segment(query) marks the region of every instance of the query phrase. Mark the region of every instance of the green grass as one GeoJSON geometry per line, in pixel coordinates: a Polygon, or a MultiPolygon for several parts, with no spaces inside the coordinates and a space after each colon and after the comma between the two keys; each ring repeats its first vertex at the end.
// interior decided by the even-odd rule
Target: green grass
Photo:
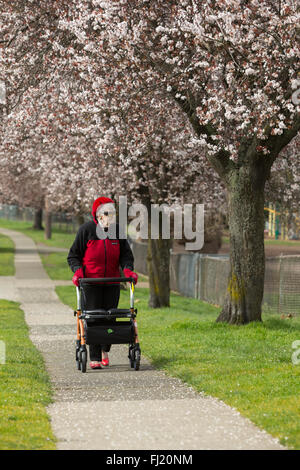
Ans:
{"type": "MultiPolygon", "coordinates": [[[[300,249],[300,241],[298,240],[283,240],[277,239],[279,240],[271,239],[265,239],[264,241],[265,245],[272,245],[277,246],[275,245],[282,246],[298,246],[300,249]]],[[[230,240],[228,236],[222,236],[222,244],[229,244],[230,240]]]]}
{"type": "Polygon", "coordinates": [[[142,275],[144,274],[139,274],[138,277],[138,282],[148,282],[149,280],[148,276],[142,275]]]}
{"type": "Polygon", "coordinates": [[[14,253],[15,249],[14,244],[10,238],[0,234],[0,276],[14,276],[15,272],[14,259],[14,253]]]}
{"type": "Polygon", "coordinates": [[[58,252],[56,253],[44,254],[40,254],[41,259],[44,267],[47,273],[52,280],[71,280],[73,275],[72,271],[67,263],[67,253],[58,252]]]}
{"type": "Polygon", "coordinates": [[[75,233],[67,233],[54,225],[52,231],[52,237],[50,240],[46,240],[44,236],[44,231],[36,230],[32,229],[32,222],[14,221],[4,219],[0,219],[0,227],[20,231],[26,235],[30,237],[37,243],[42,243],[48,246],[53,247],[66,248],[70,248],[75,238],[75,233]]]}
{"type": "MultiPolygon", "coordinates": [[[[254,323],[244,326],[234,326],[215,322],[219,311],[216,307],[194,299],[182,297],[175,294],[171,295],[171,308],[152,309],[148,308],[148,289],[136,288],[136,306],[138,310],[138,323],[142,354],[149,358],[154,366],[192,386],[198,391],[217,397],[235,408],[257,425],[279,439],[281,443],[291,448],[300,449],[300,397],[299,393],[300,373],[300,365],[293,365],[291,359],[293,351],[292,342],[300,339],[300,319],[296,318],[281,320],[278,315],[264,314],[262,323],[254,323]]],[[[63,302],[75,309],[76,303],[74,288],[62,286],[56,288],[58,294],[63,302]]],[[[128,307],[129,293],[121,291],[120,307],[128,307]]]]}
{"type": "Polygon", "coordinates": [[[52,400],[51,388],[42,357],[28,337],[28,328],[24,320],[24,314],[17,303],[4,300],[0,300],[0,340],[5,343],[6,355],[6,360],[4,364],[0,364],[0,450],[34,450],[55,449],[55,439],[52,432],[49,418],[45,408],[52,400]]]}
{"type": "Polygon", "coordinates": [[[292,246],[296,246],[300,247],[300,241],[298,240],[283,240],[277,239],[279,240],[273,239],[265,239],[265,244],[268,245],[272,245],[292,246]]]}

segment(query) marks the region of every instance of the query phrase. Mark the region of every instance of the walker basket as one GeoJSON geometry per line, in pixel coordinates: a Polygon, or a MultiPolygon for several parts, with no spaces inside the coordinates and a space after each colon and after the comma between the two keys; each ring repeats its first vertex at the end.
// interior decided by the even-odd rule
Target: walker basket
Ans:
{"type": "Polygon", "coordinates": [[[123,321],[122,322],[108,323],[107,324],[95,325],[94,326],[86,324],[85,333],[85,338],[86,344],[91,345],[95,345],[99,344],[103,345],[112,344],[123,344],[134,343],[135,339],[135,335],[133,322],[123,321]]]}

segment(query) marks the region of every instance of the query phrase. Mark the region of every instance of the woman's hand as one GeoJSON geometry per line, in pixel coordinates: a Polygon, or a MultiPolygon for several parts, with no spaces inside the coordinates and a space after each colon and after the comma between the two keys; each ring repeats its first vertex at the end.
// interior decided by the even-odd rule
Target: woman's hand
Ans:
{"type": "Polygon", "coordinates": [[[138,278],[138,277],[137,273],[134,272],[129,269],[125,268],[123,271],[126,278],[133,278],[135,284],[137,284],[138,278]]]}
{"type": "Polygon", "coordinates": [[[84,275],[83,270],[84,269],[80,268],[76,270],[72,279],[73,284],[78,287],[79,287],[79,279],[84,278],[84,275]]]}

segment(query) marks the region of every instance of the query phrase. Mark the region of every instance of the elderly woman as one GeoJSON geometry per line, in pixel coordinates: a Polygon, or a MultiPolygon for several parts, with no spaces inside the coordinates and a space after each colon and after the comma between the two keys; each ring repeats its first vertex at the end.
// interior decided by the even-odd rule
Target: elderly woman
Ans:
{"type": "MultiPolygon", "coordinates": [[[[138,277],[134,270],[134,260],[132,252],[127,240],[119,238],[119,227],[115,220],[114,203],[112,199],[104,197],[100,197],[93,202],[92,211],[93,220],[81,225],[78,231],[74,242],[71,247],[67,258],[69,266],[74,273],[72,281],[77,287],[79,284],[79,279],[85,277],[92,278],[115,277],[120,277],[120,266],[125,276],[133,278],[136,284],[138,277]],[[115,226],[115,239],[109,234],[114,231],[107,229],[114,224],[115,226]]],[[[86,285],[84,289],[86,303],[85,303],[86,310],[117,308],[120,294],[120,287],[118,283],[114,285],[86,285]]],[[[103,346],[99,345],[89,345],[90,361],[90,367],[94,369],[109,365],[108,353],[111,345],[103,346]]]]}

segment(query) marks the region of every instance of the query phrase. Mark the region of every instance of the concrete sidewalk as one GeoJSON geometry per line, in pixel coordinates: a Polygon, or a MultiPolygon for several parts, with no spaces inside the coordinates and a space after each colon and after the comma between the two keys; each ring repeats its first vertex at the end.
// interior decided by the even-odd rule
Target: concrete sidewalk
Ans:
{"type": "Polygon", "coordinates": [[[88,368],[86,375],[77,370],[75,364],[75,347],[76,325],[72,310],[60,302],[55,292],[56,282],[50,280],[42,266],[35,244],[32,240],[18,232],[0,228],[0,233],[11,237],[15,244],[16,250],[15,260],[16,272],[15,277],[0,277],[0,297],[21,302],[21,307],[25,313],[25,319],[30,328],[30,338],[42,353],[49,373],[54,391],[54,402],[48,409],[54,432],[58,439],[58,449],[97,449],[116,450],[147,449],[151,450],[250,449],[285,449],[278,442],[264,431],[260,430],[236,411],[217,399],[200,394],[177,379],[166,376],[163,372],[155,370],[142,355],[141,370],[136,372],[130,368],[127,356],[128,346],[119,345],[113,346],[110,354],[111,368],[96,371],[88,368]]]}

